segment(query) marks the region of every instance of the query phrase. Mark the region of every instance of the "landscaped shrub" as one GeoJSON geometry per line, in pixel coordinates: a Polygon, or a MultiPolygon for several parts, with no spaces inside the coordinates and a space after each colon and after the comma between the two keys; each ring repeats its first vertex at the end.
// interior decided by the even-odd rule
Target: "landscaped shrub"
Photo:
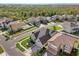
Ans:
{"type": "Polygon", "coordinates": [[[0,45],[0,53],[1,55],[4,51],[2,47],[0,45]]]}

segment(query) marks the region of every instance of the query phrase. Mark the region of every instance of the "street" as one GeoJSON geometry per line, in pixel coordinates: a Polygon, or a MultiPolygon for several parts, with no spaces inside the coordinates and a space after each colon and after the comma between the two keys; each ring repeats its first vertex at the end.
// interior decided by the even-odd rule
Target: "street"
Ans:
{"type": "MultiPolygon", "coordinates": [[[[5,41],[6,39],[4,36],[0,35],[0,44],[2,44],[7,54],[11,56],[24,56],[24,54],[19,51],[16,47],[16,43],[24,37],[31,34],[32,30],[31,32],[26,32],[28,31],[25,32],[18,36],[14,37],[7,41],[5,41]]],[[[34,30],[40,29],[38,28],[34,30]]]]}

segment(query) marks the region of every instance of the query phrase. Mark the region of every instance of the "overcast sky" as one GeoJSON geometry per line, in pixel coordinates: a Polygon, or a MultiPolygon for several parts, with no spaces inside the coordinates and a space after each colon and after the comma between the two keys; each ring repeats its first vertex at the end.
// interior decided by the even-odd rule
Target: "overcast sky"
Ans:
{"type": "Polygon", "coordinates": [[[0,0],[0,3],[12,3],[21,4],[25,3],[23,4],[51,4],[54,3],[52,4],[59,3],[79,3],[79,0],[0,0]]]}

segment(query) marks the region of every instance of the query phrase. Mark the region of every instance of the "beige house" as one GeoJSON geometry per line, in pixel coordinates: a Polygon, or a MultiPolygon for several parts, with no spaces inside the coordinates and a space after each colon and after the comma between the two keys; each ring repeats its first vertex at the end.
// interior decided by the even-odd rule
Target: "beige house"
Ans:
{"type": "Polygon", "coordinates": [[[24,23],[20,21],[13,21],[15,22],[11,22],[8,24],[9,30],[10,31],[15,32],[22,29],[24,25],[24,23]]]}
{"type": "Polygon", "coordinates": [[[60,50],[69,54],[70,54],[73,48],[75,42],[77,38],[71,36],[63,33],[58,33],[56,34],[49,39],[48,41],[48,45],[47,49],[48,53],[50,53],[52,55],[58,55],[60,52],[61,54],[60,50]]]}

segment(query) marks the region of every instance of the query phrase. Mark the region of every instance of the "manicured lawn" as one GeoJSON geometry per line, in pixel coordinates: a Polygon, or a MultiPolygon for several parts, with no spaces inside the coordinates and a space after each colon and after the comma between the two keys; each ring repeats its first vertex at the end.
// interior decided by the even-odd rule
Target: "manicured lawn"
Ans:
{"type": "Polygon", "coordinates": [[[30,36],[27,36],[25,37],[19,41],[17,42],[16,47],[17,48],[21,50],[23,52],[28,48],[30,47],[29,42],[30,44],[30,36]]]}
{"type": "Polygon", "coordinates": [[[24,51],[26,50],[22,48],[18,42],[16,45],[16,48],[20,49],[23,53],[24,51]]]}
{"type": "Polygon", "coordinates": [[[49,26],[48,28],[52,30],[60,30],[63,29],[59,26],[49,26]]]}
{"type": "Polygon", "coordinates": [[[4,51],[2,47],[0,45],[0,53],[1,55],[4,51]]]}
{"type": "Polygon", "coordinates": [[[72,32],[74,33],[69,33],[71,34],[79,36],[79,32],[72,32]]]}
{"type": "Polygon", "coordinates": [[[29,35],[28,37],[23,38],[21,41],[21,45],[25,47],[25,48],[29,48],[30,45],[29,44],[31,39],[29,35]]]}

